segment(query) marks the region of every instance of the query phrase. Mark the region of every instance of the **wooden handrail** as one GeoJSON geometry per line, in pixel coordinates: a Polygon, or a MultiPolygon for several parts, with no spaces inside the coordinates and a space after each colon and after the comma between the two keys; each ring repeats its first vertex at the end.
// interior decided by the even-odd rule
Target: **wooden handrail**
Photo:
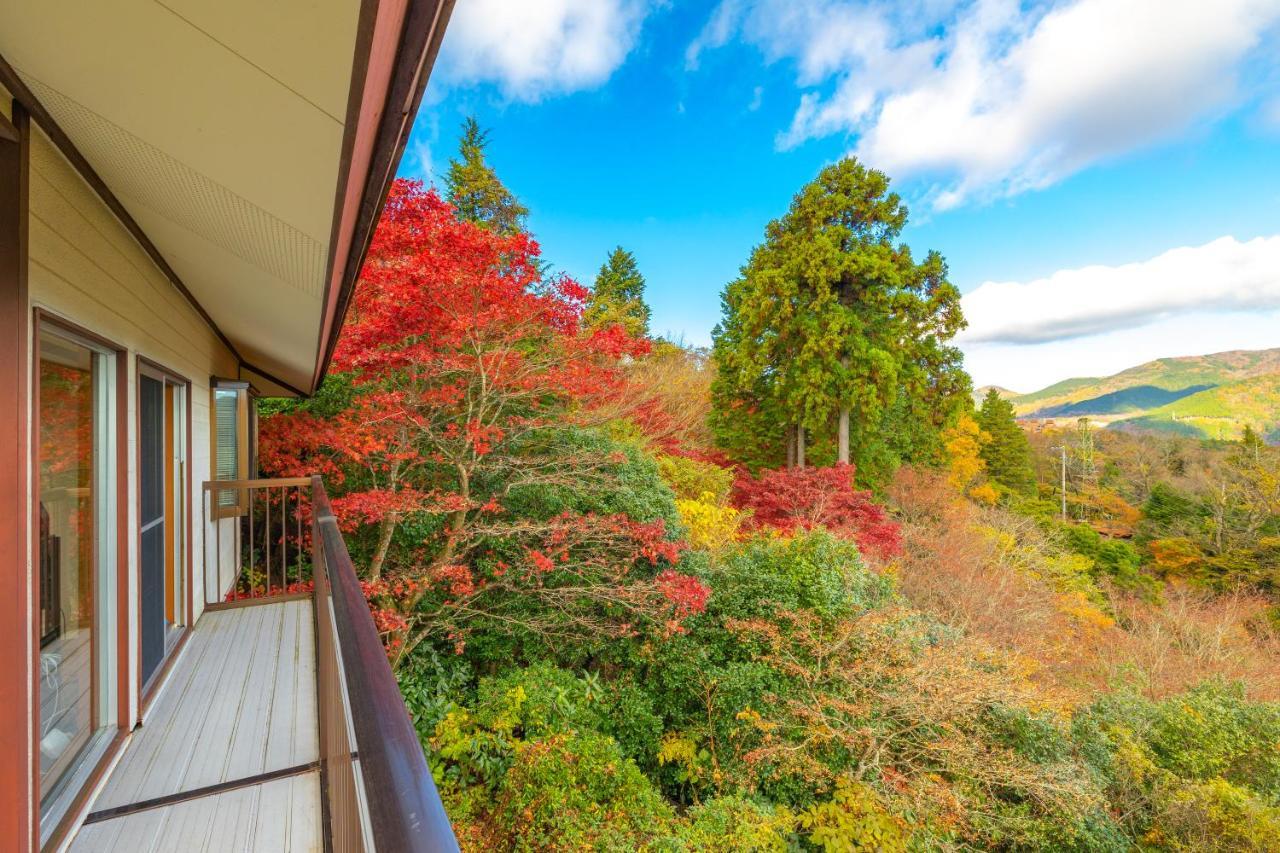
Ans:
{"type": "MultiPolygon", "coordinates": [[[[337,708],[349,707],[350,729],[355,739],[344,755],[323,754],[344,742],[347,720],[321,719],[322,768],[332,768],[331,773],[360,774],[367,813],[366,833],[379,853],[458,850],[456,839],[436,789],[430,769],[375,626],[320,477],[311,479],[316,583],[317,631],[332,631],[333,637],[318,637],[318,648],[332,640],[335,661],[317,661],[320,668],[337,664],[337,676],[345,685],[345,701],[329,701],[337,708]],[[332,602],[332,620],[326,611],[332,602]]],[[[335,821],[351,817],[330,812],[342,804],[326,804],[327,831],[333,831],[335,821]]],[[[344,846],[365,847],[348,832],[340,833],[344,846]]],[[[343,781],[330,779],[326,787],[331,790],[343,781]]],[[[326,707],[326,696],[321,696],[321,707],[326,707]]]]}
{"type": "Polygon", "coordinates": [[[202,482],[204,491],[258,488],[290,487],[295,486],[309,486],[313,483],[311,477],[297,477],[293,478],[271,478],[236,480],[215,480],[202,482]]]}

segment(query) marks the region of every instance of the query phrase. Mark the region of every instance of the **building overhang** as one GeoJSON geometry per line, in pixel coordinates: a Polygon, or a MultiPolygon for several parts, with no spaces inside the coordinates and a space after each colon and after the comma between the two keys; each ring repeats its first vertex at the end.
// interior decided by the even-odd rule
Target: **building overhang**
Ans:
{"type": "Polygon", "coordinates": [[[215,330],[241,363],[242,375],[268,394],[310,394],[320,383],[327,368],[356,278],[404,147],[455,0],[101,0],[94,3],[25,2],[0,5],[0,84],[17,99],[215,330]]]}

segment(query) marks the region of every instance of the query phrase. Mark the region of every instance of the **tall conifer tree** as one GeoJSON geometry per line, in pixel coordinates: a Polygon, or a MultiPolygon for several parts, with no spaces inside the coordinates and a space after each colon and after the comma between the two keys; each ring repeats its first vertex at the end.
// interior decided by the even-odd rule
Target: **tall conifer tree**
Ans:
{"type": "Polygon", "coordinates": [[[487,131],[482,130],[474,117],[468,117],[463,124],[457,159],[450,160],[446,182],[449,200],[460,219],[478,224],[504,236],[523,230],[528,211],[502,183],[485,159],[485,149],[488,143],[487,131]]]}
{"type": "Polygon", "coordinates": [[[715,424],[726,447],[736,449],[734,433],[750,420],[749,434],[770,436],[784,443],[786,460],[804,465],[806,453],[818,447],[833,448],[836,460],[857,463],[865,480],[879,480],[904,458],[936,457],[942,428],[969,389],[958,352],[948,341],[964,326],[957,289],[947,281],[945,262],[934,252],[918,265],[907,246],[895,242],[907,220],[907,208],[889,188],[888,177],[849,158],[826,168],[795,196],[787,213],[767,226],[765,239],[723,295],[723,320],[714,333],[714,354],[720,374],[715,387],[715,424]]]}
{"type": "Polygon", "coordinates": [[[989,477],[1013,492],[1025,495],[1034,494],[1036,486],[1035,474],[1029,442],[1022,428],[1017,424],[1013,404],[1002,397],[996,389],[991,389],[984,398],[977,414],[977,421],[982,430],[990,436],[990,440],[982,447],[981,455],[986,464],[989,477]]]}
{"type": "Polygon", "coordinates": [[[596,276],[593,291],[583,316],[585,324],[590,327],[600,327],[615,324],[621,325],[633,336],[647,336],[649,331],[650,310],[644,298],[646,281],[639,271],[634,254],[619,246],[612,251],[596,276]]]}

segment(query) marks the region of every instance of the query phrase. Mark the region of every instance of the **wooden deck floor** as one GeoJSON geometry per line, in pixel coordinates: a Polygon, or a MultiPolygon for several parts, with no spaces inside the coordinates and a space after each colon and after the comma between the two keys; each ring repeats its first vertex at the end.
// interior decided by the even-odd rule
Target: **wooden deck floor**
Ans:
{"type": "Polygon", "coordinates": [[[321,850],[318,777],[313,767],[318,758],[313,618],[310,601],[294,601],[217,611],[203,615],[141,727],[136,730],[71,847],[72,852],[121,850],[131,853],[170,851],[275,850],[279,851],[321,850]]]}
{"type": "Polygon", "coordinates": [[[81,827],[71,851],[121,851],[125,853],[154,853],[158,851],[205,853],[276,851],[318,851],[322,849],[319,831],[319,772],[313,772],[188,800],[173,805],[149,809],[81,827]]]}

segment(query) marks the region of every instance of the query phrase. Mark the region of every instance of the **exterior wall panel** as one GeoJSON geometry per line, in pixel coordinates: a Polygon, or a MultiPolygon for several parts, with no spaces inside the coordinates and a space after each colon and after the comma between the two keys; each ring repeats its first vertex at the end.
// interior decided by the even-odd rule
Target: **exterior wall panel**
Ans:
{"type": "MultiPolygon", "coordinates": [[[[126,518],[127,568],[124,572],[128,612],[117,615],[128,625],[121,664],[127,675],[127,729],[140,717],[137,604],[139,585],[137,462],[137,358],[141,356],[191,380],[188,491],[192,562],[189,584],[195,620],[203,608],[204,596],[201,571],[204,542],[201,483],[210,477],[210,376],[236,376],[237,360],[58,150],[33,124],[30,139],[27,293],[25,312],[28,324],[36,309],[97,334],[124,349],[124,385],[117,390],[117,404],[126,410],[118,440],[125,449],[126,469],[117,474],[127,485],[127,497],[116,509],[126,518]]],[[[25,423],[31,424],[30,394],[25,402],[25,423]]],[[[30,525],[31,505],[29,489],[25,511],[30,525]]],[[[30,584],[30,549],[25,568],[30,584]]]]}

